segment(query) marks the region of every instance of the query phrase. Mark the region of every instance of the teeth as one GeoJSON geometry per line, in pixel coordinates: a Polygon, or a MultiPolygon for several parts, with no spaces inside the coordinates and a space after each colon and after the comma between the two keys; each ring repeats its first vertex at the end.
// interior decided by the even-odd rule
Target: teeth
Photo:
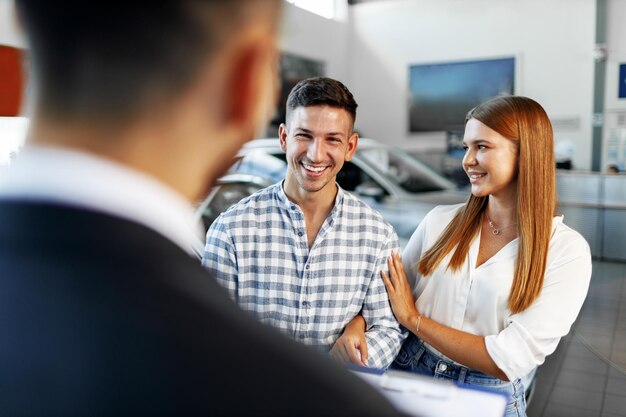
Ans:
{"type": "Polygon", "coordinates": [[[486,175],[487,174],[474,174],[470,175],[470,178],[473,179],[477,179],[482,177],[486,175]]]}
{"type": "Polygon", "coordinates": [[[308,170],[315,172],[319,172],[323,171],[326,167],[316,167],[308,165],[303,163],[303,166],[308,170]]]}

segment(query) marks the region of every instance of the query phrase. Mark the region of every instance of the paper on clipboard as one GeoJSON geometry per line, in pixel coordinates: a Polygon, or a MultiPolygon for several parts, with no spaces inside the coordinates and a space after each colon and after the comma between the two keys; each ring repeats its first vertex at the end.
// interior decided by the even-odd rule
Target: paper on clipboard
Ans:
{"type": "Polygon", "coordinates": [[[380,381],[380,386],[387,390],[413,394],[441,400],[446,400],[454,396],[455,392],[458,388],[455,384],[449,382],[437,380],[430,378],[417,378],[413,375],[405,372],[390,370],[382,375],[380,381]]]}
{"type": "Polygon", "coordinates": [[[356,374],[379,390],[398,410],[413,416],[428,417],[502,417],[507,403],[507,397],[500,394],[462,387],[448,381],[436,380],[430,377],[422,376],[400,371],[390,370],[383,373],[370,370],[362,370],[352,369],[356,374]]]}

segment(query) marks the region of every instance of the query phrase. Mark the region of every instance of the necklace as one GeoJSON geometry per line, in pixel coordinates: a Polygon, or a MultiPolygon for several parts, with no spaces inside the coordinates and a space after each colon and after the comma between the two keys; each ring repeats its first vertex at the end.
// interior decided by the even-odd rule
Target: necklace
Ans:
{"type": "Polygon", "coordinates": [[[485,211],[485,215],[488,221],[488,224],[491,229],[491,233],[495,236],[500,235],[501,231],[510,227],[517,225],[517,223],[515,223],[499,228],[493,223],[485,211]]]}

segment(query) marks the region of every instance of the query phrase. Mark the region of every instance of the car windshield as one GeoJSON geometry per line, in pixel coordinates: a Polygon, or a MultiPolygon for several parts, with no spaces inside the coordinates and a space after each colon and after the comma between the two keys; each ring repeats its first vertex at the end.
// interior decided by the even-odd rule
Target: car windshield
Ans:
{"type": "Polygon", "coordinates": [[[263,150],[254,150],[247,153],[236,163],[230,168],[229,173],[243,173],[261,176],[267,179],[272,183],[277,182],[283,179],[287,168],[285,156],[282,152],[277,155],[263,150]]]}
{"type": "Polygon", "coordinates": [[[406,191],[412,193],[417,193],[455,188],[453,184],[433,171],[433,170],[407,153],[397,148],[377,147],[370,147],[358,150],[359,156],[369,162],[373,168],[377,170],[389,180],[397,184],[406,191]]]}

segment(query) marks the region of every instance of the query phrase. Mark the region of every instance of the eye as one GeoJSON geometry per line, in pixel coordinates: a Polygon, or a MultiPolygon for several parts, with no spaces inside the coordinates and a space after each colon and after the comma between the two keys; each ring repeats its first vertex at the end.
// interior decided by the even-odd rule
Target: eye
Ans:
{"type": "Polygon", "coordinates": [[[477,147],[479,150],[486,149],[488,148],[484,145],[478,145],[477,147]]]}
{"type": "Polygon", "coordinates": [[[463,150],[467,152],[469,148],[467,145],[463,145],[463,150]]]}

